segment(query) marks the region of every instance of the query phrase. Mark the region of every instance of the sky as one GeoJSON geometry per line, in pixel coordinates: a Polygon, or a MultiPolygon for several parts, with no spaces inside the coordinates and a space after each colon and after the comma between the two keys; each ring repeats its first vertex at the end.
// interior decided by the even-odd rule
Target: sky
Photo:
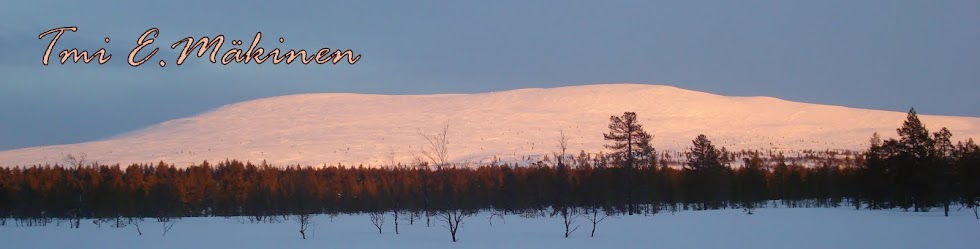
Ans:
{"type": "Polygon", "coordinates": [[[625,82],[673,85],[682,88],[733,96],[770,96],[793,101],[899,111],[915,107],[919,113],[980,117],[980,1],[532,1],[151,1],[72,1],[6,0],[0,16],[0,150],[99,140],[135,131],[163,121],[195,115],[231,103],[279,95],[319,92],[392,94],[474,93],[514,89],[625,82]],[[355,65],[249,64],[220,65],[195,57],[178,67],[172,61],[179,52],[167,46],[185,37],[226,35],[225,51],[233,38],[250,43],[256,32],[264,33],[260,46],[270,49],[350,49],[363,56],[355,65]],[[37,38],[45,30],[66,26],[78,26],[78,32],[64,34],[51,54],[72,48],[94,51],[104,47],[113,57],[107,64],[40,64],[51,37],[37,38]],[[126,57],[144,31],[153,27],[161,29],[155,45],[162,48],[151,62],[135,68],[126,64],[126,57]],[[155,65],[157,59],[169,60],[166,68],[155,65]]]}

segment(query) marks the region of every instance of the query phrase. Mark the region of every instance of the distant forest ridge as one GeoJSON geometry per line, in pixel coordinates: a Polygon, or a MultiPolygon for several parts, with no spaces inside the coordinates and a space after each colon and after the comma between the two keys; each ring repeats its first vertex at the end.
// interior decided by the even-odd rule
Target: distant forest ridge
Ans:
{"type": "Polygon", "coordinates": [[[11,218],[30,223],[63,218],[75,222],[83,218],[112,219],[143,217],[170,218],[193,216],[247,216],[256,218],[295,214],[378,213],[392,212],[428,217],[448,211],[463,216],[483,210],[506,213],[566,215],[631,214],[694,209],[742,208],[749,213],[756,208],[777,202],[790,207],[829,207],[846,206],[875,209],[899,208],[914,211],[927,211],[941,207],[948,213],[951,204],[975,209],[980,203],[980,147],[972,140],[953,142],[947,129],[929,132],[912,109],[895,139],[881,140],[877,134],[872,135],[869,148],[861,153],[811,152],[804,157],[817,164],[804,165],[780,155],[765,155],[759,152],[725,152],[714,146],[705,134],[692,139],[691,149],[681,154],[658,153],[650,144],[651,134],[647,133],[633,112],[610,117],[608,133],[603,133],[609,153],[575,155],[567,151],[567,138],[559,137],[555,152],[545,160],[526,165],[499,163],[465,167],[449,162],[445,131],[424,136],[429,143],[422,160],[406,165],[391,161],[387,167],[321,167],[275,166],[230,160],[181,168],[162,162],[156,164],[100,165],[89,163],[81,156],[69,155],[63,165],[0,168],[0,220],[11,218]]]}

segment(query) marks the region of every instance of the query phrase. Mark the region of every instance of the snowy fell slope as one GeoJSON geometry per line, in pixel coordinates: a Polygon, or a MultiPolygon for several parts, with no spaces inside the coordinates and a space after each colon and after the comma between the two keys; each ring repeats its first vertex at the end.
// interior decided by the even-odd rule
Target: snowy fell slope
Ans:
{"type": "MultiPolygon", "coordinates": [[[[391,153],[398,162],[412,162],[426,141],[416,132],[435,133],[448,121],[449,154],[453,162],[486,162],[495,157],[505,161],[520,160],[526,156],[541,155],[555,151],[559,131],[563,129],[570,140],[569,152],[576,154],[580,151],[594,152],[602,150],[610,116],[629,111],[636,112],[645,129],[654,135],[653,146],[659,150],[679,150],[687,148],[696,135],[704,133],[717,145],[732,149],[791,150],[814,149],[865,149],[870,136],[877,131],[884,137],[892,137],[905,118],[905,113],[792,102],[769,97],[728,97],[666,86],[633,84],[606,84],[542,89],[524,89],[500,92],[471,94],[407,95],[377,95],[330,93],[281,96],[231,104],[197,116],[169,121],[112,139],[78,144],[26,148],[0,152],[0,165],[8,166],[50,163],[60,163],[66,154],[87,153],[89,161],[104,163],[150,163],[164,161],[182,166],[208,161],[235,159],[276,164],[325,165],[381,165],[391,153]]],[[[923,122],[933,131],[945,126],[953,132],[955,140],[980,137],[980,118],[920,115],[923,122]]]]}

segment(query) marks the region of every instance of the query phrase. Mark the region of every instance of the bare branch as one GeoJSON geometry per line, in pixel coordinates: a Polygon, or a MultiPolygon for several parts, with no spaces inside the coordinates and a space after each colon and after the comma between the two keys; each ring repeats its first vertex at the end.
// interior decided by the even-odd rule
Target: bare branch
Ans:
{"type": "Polygon", "coordinates": [[[303,239],[307,239],[307,234],[305,233],[309,230],[312,232],[313,229],[315,229],[315,224],[313,220],[311,218],[311,214],[307,213],[302,213],[304,214],[299,214],[295,217],[300,226],[299,232],[301,233],[303,239]]]}
{"type": "Polygon", "coordinates": [[[456,236],[463,221],[465,217],[471,215],[465,211],[461,210],[447,210],[443,211],[436,215],[438,220],[444,223],[442,226],[450,232],[453,242],[458,242],[457,236],[456,236]]]}
{"type": "Polygon", "coordinates": [[[560,129],[558,140],[556,146],[559,152],[552,153],[556,159],[557,166],[562,167],[566,166],[566,155],[568,146],[568,139],[564,131],[560,129]]]}
{"type": "Polygon", "coordinates": [[[610,216],[607,213],[603,211],[603,215],[599,217],[599,209],[596,205],[591,208],[591,216],[586,215],[586,219],[588,219],[592,224],[592,229],[590,237],[594,237],[596,228],[599,223],[603,221],[610,216]]]}
{"type": "Polygon", "coordinates": [[[386,213],[378,211],[380,212],[373,212],[369,213],[369,217],[372,224],[378,229],[380,235],[381,233],[382,235],[382,228],[384,224],[385,220],[385,214],[386,213]]]}
{"type": "Polygon", "coordinates": [[[87,154],[83,152],[77,155],[77,156],[70,153],[65,156],[63,160],[66,165],[75,168],[79,168],[83,166],[87,163],[87,154]]]}
{"type": "Polygon", "coordinates": [[[167,226],[167,222],[163,222],[164,226],[163,235],[161,236],[165,236],[172,228],[175,224],[175,222],[170,222],[169,226],[168,224],[167,226]]]}
{"type": "Polygon", "coordinates": [[[448,165],[448,145],[447,136],[449,128],[449,123],[448,120],[439,133],[430,135],[423,132],[420,129],[416,132],[425,139],[428,144],[428,146],[422,149],[421,152],[424,156],[428,158],[430,162],[438,167],[448,165]]]}
{"type": "Polygon", "coordinates": [[[384,166],[395,168],[393,167],[397,166],[397,162],[395,158],[395,151],[393,147],[389,146],[389,150],[387,155],[385,157],[385,161],[383,162],[387,165],[384,166]]]}

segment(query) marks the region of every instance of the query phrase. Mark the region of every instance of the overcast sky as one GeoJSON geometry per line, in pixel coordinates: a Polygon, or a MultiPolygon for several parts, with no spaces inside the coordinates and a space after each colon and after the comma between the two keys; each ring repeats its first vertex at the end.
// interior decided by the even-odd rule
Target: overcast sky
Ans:
{"type": "Polygon", "coordinates": [[[230,1],[221,4],[208,1],[68,1],[6,0],[0,11],[0,150],[103,139],[164,121],[194,115],[231,103],[276,95],[313,92],[347,92],[393,94],[468,93],[524,88],[623,82],[662,84],[726,95],[762,95],[797,101],[899,111],[914,107],[922,113],[980,117],[980,1],[434,1],[274,1],[270,2],[230,1]],[[172,66],[176,52],[165,46],[184,37],[224,35],[250,43],[257,30],[263,32],[262,46],[268,49],[351,49],[363,56],[356,65],[215,65],[196,57],[180,67],[172,66]],[[42,31],[61,26],[78,26],[78,32],[65,34],[52,54],[71,47],[93,51],[104,47],[114,56],[107,65],[79,64],[41,66],[41,58],[50,38],[36,39],[42,31]],[[161,30],[156,44],[164,47],[151,63],[136,68],[126,65],[126,57],[140,34],[153,26],[161,30]],[[159,59],[168,60],[168,67],[155,66],[159,59]]]}

